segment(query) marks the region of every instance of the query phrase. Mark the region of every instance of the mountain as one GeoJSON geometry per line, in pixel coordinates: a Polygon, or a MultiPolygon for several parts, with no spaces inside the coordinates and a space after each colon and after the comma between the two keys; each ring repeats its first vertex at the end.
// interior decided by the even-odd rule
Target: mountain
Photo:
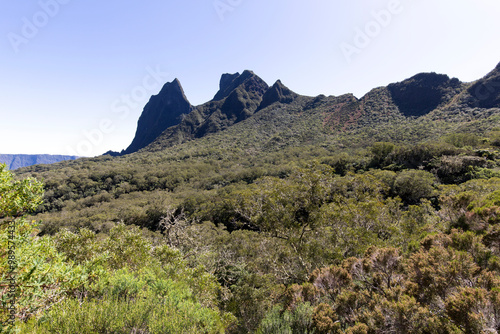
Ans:
{"type": "Polygon", "coordinates": [[[165,84],[159,94],[151,97],[149,101],[146,105],[139,119],[136,133],[132,142],[128,148],[121,153],[126,154],[135,152],[145,147],[155,140],[164,130],[181,122],[183,116],[189,113],[193,109],[185,95],[182,86],[177,78],[173,81],[165,84]]]}
{"type": "Polygon", "coordinates": [[[496,67],[496,68],[483,78],[474,83],[467,91],[469,94],[468,104],[472,107],[487,108],[497,108],[500,104],[500,62],[496,67]]]}
{"type": "Polygon", "coordinates": [[[421,116],[428,113],[444,103],[448,102],[454,95],[458,94],[460,89],[463,87],[461,82],[456,78],[450,79],[447,75],[432,73],[422,73],[416,75],[411,78],[399,83],[390,84],[387,88],[390,92],[393,101],[404,116],[421,116]]]}
{"type": "Polygon", "coordinates": [[[264,109],[272,104],[277,102],[282,103],[286,103],[284,104],[290,103],[300,95],[295,93],[282,84],[283,83],[279,80],[269,89],[268,89],[262,98],[262,101],[258,109],[264,109]]]}
{"type": "Polygon", "coordinates": [[[160,94],[151,98],[139,120],[136,135],[132,143],[123,153],[128,154],[140,150],[157,151],[226,130],[233,126],[251,118],[262,121],[269,118],[266,114],[272,113],[278,118],[283,118],[281,125],[287,124],[289,130],[283,129],[284,134],[295,126],[300,126],[304,120],[293,116],[297,111],[306,112],[307,118],[315,124],[310,129],[309,137],[323,137],[332,134],[375,126],[406,122],[423,117],[430,120],[454,119],[453,122],[461,122],[483,110],[500,107],[500,82],[499,65],[491,73],[474,83],[464,83],[456,78],[451,78],[444,74],[430,73],[420,73],[408,79],[382,87],[375,88],[359,99],[351,94],[334,97],[321,95],[316,97],[302,96],[290,90],[279,80],[270,87],[252,71],[246,70],[242,73],[223,74],[220,80],[219,89],[212,100],[198,106],[191,106],[185,96],[177,79],[172,83],[166,85],[160,94]],[[277,115],[275,108],[280,108],[277,115]]]}
{"type": "MultiPolygon", "coordinates": [[[[172,145],[220,131],[251,116],[258,108],[266,91],[270,88],[263,80],[250,71],[245,71],[241,74],[225,74],[221,77],[219,90],[211,101],[196,107],[191,107],[182,92],[182,99],[179,88],[173,96],[177,99],[178,103],[168,103],[172,98],[172,94],[168,95],[160,102],[156,101],[148,103],[139,121],[136,135],[131,145],[123,153],[127,154],[137,151],[146,146],[158,137],[172,145]],[[142,139],[147,136],[147,140],[142,139]]],[[[177,88],[181,85],[177,82],[177,88]]]]}
{"type": "Polygon", "coordinates": [[[54,155],[27,155],[19,154],[21,155],[4,154],[0,154],[0,163],[5,163],[10,171],[18,168],[25,167],[38,164],[51,164],[62,161],[79,159],[80,158],[76,156],[54,155]]]}
{"type": "MultiPolygon", "coordinates": [[[[100,270],[91,281],[111,288],[125,279],[145,281],[171,280],[173,269],[179,279],[192,281],[186,272],[202,278],[187,294],[201,293],[208,305],[220,305],[220,311],[232,313],[237,321],[227,333],[276,333],[281,328],[295,328],[297,332],[333,332],[342,327],[347,332],[415,332],[424,327],[429,333],[496,332],[500,281],[499,269],[500,107],[497,69],[471,84],[437,73],[423,73],[387,86],[374,88],[361,98],[348,93],[340,96],[303,96],[292,91],[278,80],[271,87],[251,71],[222,75],[217,93],[211,101],[189,108],[183,97],[186,114],[166,102],[173,96],[181,97],[179,82],[170,83],[164,99],[152,98],[139,122],[135,142],[139,151],[124,155],[87,158],[50,165],[25,167],[16,171],[16,178],[33,177],[44,181],[44,201],[28,219],[42,222],[36,227],[43,239],[28,239],[38,251],[40,240],[70,262],[75,274],[99,261],[100,270]],[[447,282],[430,292],[427,282],[447,282]],[[163,269],[144,272],[144,267],[163,269]],[[430,274],[422,281],[423,269],[430,274]]],[[[48,316],[88,319],[79,299],[69,297],[62,308],[55,307],[48,316]]],[[[170,299],[170,284],[167,291],[143,300],[170,299]]],[[[86,309],[95,310],[103,301],[92,297],[86,309]]],[[[133,296],[123,302],[123,308],[135,307],[133,296]]],[[[43,308],[53,301],[54,291],[48,292],[43,308]]],[[[32,276],[44,278],[45,266],[32,276]]],[[[38,256],[24,268],[37,267],[38,256]]],[[[141,300],[137,307],[152,309],[141,300]]],[[[61,280],[52,279],[57,288],[61,280]]],[[[143,315],[136,323],[145,323],[143,315]]]]}
{"type": "MultiPolygon", "coordinates": [[[[25,167],[15,172],[20,176],[29,176],[44,180],[46,193],[44,204],[38,209],[36,218],[44,221],[43,233],[53,233],[63,227],[74,228],[86,227],[96,230],[105,230],[113,223],[119,221],[155,229],[166,214],[165,207],[171,207],[189,213],[201,221],[208,220],[234,230],[243,226],[251,229],[247,213],[239,211],[238,202],[247,190],[270,176],[285,179],[295,170],[317,165],[329,168],[340,176],[350,172],[368,172],[373,168],[387,168],[387,177],[406,168],[421,168],[443,182],[466,180],[474,176],[485,177],[500,175],[500,105],[497,101],[498,68],[476,82],[466,83],[436,73],[424,73],[387,86],[374,88],[361,98],[348,94],[337,96],[306,96],[295,93],[278,80],[271,87],[251,71],[222,75],[217,93],[211,101],[191,108],[189,113],[174,117],[175,125],[169,126],[148,145],[133,153],[117,156],[108,155],[49,165],[25,167]],[[373,151],[383,152],[374,160],[373,151]],[[235,196],[223,197],[235,191],[235,196]],[[207,212],[213,212],[213,216],[206,216],[207,212]]],[[[160,120],[162,113],[150,107],[153,97],[139,123],[137,133],[147,134],[144,120],[160,120]]],[[[180,83],[173,82],[168,89],[176,87],[180,97],[180,83]]]]}

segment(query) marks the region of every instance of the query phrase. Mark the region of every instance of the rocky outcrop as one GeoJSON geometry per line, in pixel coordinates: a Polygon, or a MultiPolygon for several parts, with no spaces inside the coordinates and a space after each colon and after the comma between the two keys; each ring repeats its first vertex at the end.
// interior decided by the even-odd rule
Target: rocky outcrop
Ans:
{"type": "Polygon", "coordinates": [[[273,86],[267,90],[262,99],[262,101],[258,109],[263,109],[272,104],[277,102],[286,104],[291,102],[300,95],[292,91],[287,87],[278,79],[273,86]]]}
{"type": "Polygon", "coordinates": [[[421,116],[426,114],[435,109],[440,105],[445,103],[459,92],[462,84],[457,78],[450,79],[447,75],[432,73],[422,73],[416,75],[411,78],[398,83],[391,84],[387,87],[391,94],[392,99],[404,116],[421,116]]]}
{"type": "Polygon", "coordinates": [[[255,93],[262,96],[268,88],[268,86],[261,78],[256,75],[251,71],[246,70],[240,75],[239,73],[231,74],[223,74],[219,83],[220,88],[214,97],[212,101],[218,101],[222,100],[230,95],[234,91],[237,89],[245,91],[249,93],[255,93]]]}
{"type": "Polygon", "coordinates": [[[486,108],[500,108],[500,62],[494,70],[484,77],[476,82],[467,90],[470,95],[469,106],[473,107],[486,108]]]}
{"type": "MultiPolygon", "coordinates": [[[[493,71],[483,78],[471,84],[462,82],[446,75],[433,73],[420,73],[408,79],[382,87],[375,88],[359,99],[352,95],[307,97],[297,94],[289,89],[279,80],[271,87],[251,71],[221,75],[219,89],[212,100],[196,107],[192,107],[187,100],[178,81],[166,84],[158,95],[151,98],[139,120],[136,136],[130,147],[123,153],[131,153],[149,145],[149,150],[156,151],[224,130],[255,115],[259,111],[272,111],[271,105],[281,104],[282,113],[292,113],[317,109],[321,111],[323,128],[332,131],[347,131],[382,123],[402,122],[407,118],[416,118],[424,116],[432,119],[460,121],[469,115],[474,115],[488,109],[500,107],[500,63],[493,71]]],[[[116,156],[115,152],[108,153],[116,156]]]]}
{"type": "Polygon", "coordinates": [[[192,111],[192,107],[185,95],[179,80],[176,79],[169,83],[165,84],[159,94],[151,97],[149,101],[146,105],[139,119],[135,136],[130,146],[121,154],[127,154],[135,152],[145,147],[151,143],[164,131],[170,127],[178,124],[182,121],[182,117],[192,111]]]}
{"type": "Polygon", "coordinates": [[[221,131],[234,124],[242,121],[253,115],[256,111],[261,103],[264,95],[269,87],[263,80],[251,71],[246,70],[241,74],[237,73],[233,74],[223,74],[220,81],[220,88],[213,100],[194,108],[192,112],[184,117],[180,123],[164,131],[155,144],[158,149],[181,143],[195,138],[199,138],[211,133],[221,131]]]}

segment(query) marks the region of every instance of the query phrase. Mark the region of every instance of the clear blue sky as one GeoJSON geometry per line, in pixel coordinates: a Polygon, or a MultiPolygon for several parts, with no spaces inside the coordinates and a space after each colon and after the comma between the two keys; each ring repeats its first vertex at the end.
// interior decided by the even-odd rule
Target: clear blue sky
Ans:
{"type": "Polygon", "coordinates": [[[34,153],[99,155],[110,149],[121,150],[129,145],[134,135],[138,118],[150,95],[156,94],[165,82],[179,78],[192,105],[197,105],[210,100],[216,92],[221,74],[252,70],[270,85],[279,79],[292,90],[305,95],[339,95],[351,92],[360,97],[373,88],[405,79],[417,73],[434,71],[456,77],[463,81],[474,81],[489,72],[500,60],[500,0],[354,0],[187,0],[183,1],[161,0],[132,1],[128,0],[32,0],[12,1],[2,0],[0,7],[0,153],[34,153]]]}

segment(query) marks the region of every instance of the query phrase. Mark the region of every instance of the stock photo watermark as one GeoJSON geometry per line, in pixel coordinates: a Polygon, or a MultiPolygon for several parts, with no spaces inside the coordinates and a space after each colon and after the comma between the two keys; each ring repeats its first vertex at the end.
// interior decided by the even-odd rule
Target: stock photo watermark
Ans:
{"type": "Polygon", "coordinates": [[[494,96],[498,95],[500,91],[500,77],[499,79],[498,77],[491,81],[488,81],[477,86],[474,92],[474,94],[478,99],[482,101],[487,100],[494,96]]]}
{"type": "Polygon", "coordinates": [[[243,3],[243,0],[216,0],[213,2],[213,6],[218,16],[221,21],[224,21],[225,17],[225,16],[228,12],[232,12],[239,6],[243,3]]]}
{"type": "Polygon", "coordinates": [[[141,84],[134,87],[127,94],[123,94],[111,104],[111,112],[115,115],[114,119],[110,118],[104,118],[100,120],[97,127],[89,130],[82,131],[83,139],[75,147],[67,146],[66,149],[70,155],[81,156],[91,156],[94,149],[104,143],[105,136],[111,134],[116,128],[117,119],[124,120],[129,116],[131,111],[141,106],[150,95],[165,83],[170,73],[161,70],[157,65],[155,69],[149,66],[145,68],[147,73],[144,77],[141,84]]]}
{"type": "Polygon", "coordinates": [[[58,15],[62,5],[68,4],[72,0],[41,0],[37,3],[41,9],[34,13],[30,18],[24,17],[21,19],[22,25],[19,33],[11,32],[6,35],[15,53],[19,53],[21,45],[26,45],[39,34],[40,30],[47,26],[51,19],[58,15]]]}
{"type": "Polygon", "coordinates": [[[387,9],[375,10],[371,12],[372,20],[368,21],[362,28],[358,27],[355,28],[355,33],[352,42],[344,42],[340,44],[340,48],[347,62],[351,63],[354,57],[359,54],[370,45],[372,41],[382,33],[383,29],[388,27],[396,16],[402,13],[404,8],[400,0],[391,0],[388,4],[386,8],[387,9]]]}
{"type": "Polygon", "coordinates": [[[8,259],[8,270],[6,274],[6,283],[1,286],[6,288],[6,292],[4,292],[6,297],[6,301],[5,308],[7,312],[7,318],[4,324],[7,325],[14,325],[15,321],[16,307],[16,297],[17,281],[16,276],[17,262],[15,254],[16,246],[15,241],[15,221],[10,221],[7,229],[8,233],[8,245],[7,249],[8,259]]]}

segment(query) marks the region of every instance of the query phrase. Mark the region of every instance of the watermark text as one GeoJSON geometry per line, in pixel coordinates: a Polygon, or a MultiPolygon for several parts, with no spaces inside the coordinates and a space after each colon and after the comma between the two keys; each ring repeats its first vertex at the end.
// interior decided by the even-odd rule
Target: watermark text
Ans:
{"type": "Polygon", "coordinates": [[[158,65],[155,69],[149,66],[145,68],[147,73],[143,78],[142,83],[131,89],[128,94],[123,94],[111,103],[111,113],[115,116],[110,118],[104,118],[100,120],[95,128],[82,131],[83,139],[78,142],[75,147],[67,146],[66,150],[70,155],[81,156],[92,156],[95,148],[103,144],[105,136],[111,134],[116,128],[117,119],[124,120],[129,116],[131,111],[141,106],[153,92],[163,85],[166,81],[169,75],[168,73],[161,70],[158,65]]]}
{"type": "Polygon", "coordinates": [[[5,307],[7,311],[8,317],[6,321],[6,325],[14,325],[15,321],[16,307],[17,273],[17,261],[15,253],[16,248],[15,239],[15,232],[16,228],[15,221],[10,221],[7,229],[8,233],[7,253],[8,255],[8,269],[6,277],[7,288],[6,295],[6,305],[5,307]]]}
{"type": "Polygon", "coordinates": [[[51,19],[58,15],[62,6],[67,4],[72,0],[40,0],[38,3],[40,10],[34,13],[30,18],[24,17],[21,19],[22,25],[19,33],[12,32],[8,32],[7,37],[15,53],[21,52],[20,51],[21,46],[26,45],[39,34],[40,30],[47,26],[51,19]]]}
{"type": "Polygon", "coordinates": [[[236,8],[242,4],[243,0],[216,0],[213,2],[213,6],[218,16],[221,21],[224,21],[225,17],[225,15],[229,12],[233,12],[236,8]]]}
{"type": "Polygon", "coordinates": [[[343,53],[344,57],[348,63],[352,62],[354,56],[361,54],[362,50],[366,49],[370,45],[372,41],[380,35],[384,28],[387,28],[391,23],[394,17],[402,13],[403,7],[400,0],[391,0],[388,4],[386,9],[372,11],[371,14],[372,20],[366,23],[364,27],[356,27],[353,39],[351,43],[343,42],[340,45],[341,52],[343,53]]]}

